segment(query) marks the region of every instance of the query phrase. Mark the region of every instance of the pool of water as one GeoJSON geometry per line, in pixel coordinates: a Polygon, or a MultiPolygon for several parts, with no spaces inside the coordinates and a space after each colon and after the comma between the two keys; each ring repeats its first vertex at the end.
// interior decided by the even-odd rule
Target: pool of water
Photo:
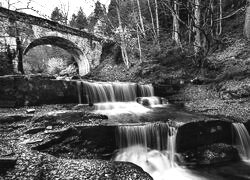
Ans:
{"type": "Polygon", "coordinates": [[[144,106],[135,102],[109,102],[107,103],[96,103],[94,113],[107,115],[109,117],[107,121],[103,121],[104,124],[120,124],[133,123],[156,122],[160,121],[163,122],[172,121],[181,124],[189,122],[194,122],[208,120],[216,120],[212,118],[205,116],[201,114],[189,112],[186,110],[184,105],[176,104],[159,104],[152,107],[148,106],[144,106]]]}

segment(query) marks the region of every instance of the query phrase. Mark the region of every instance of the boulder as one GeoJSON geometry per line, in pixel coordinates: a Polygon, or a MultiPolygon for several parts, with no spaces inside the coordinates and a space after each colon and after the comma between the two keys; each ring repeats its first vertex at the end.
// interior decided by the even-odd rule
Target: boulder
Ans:
{"type": "Polygon", "coordinates": [[[186,152],[182,154],[187,164],[194,164],[205,165],[218,164],[230,161],[235,161],[240,160],[240,158],[237,149],[236,149],[231,145],[229,145],[221,143],[215,143],[217,144],[208,145],[200,147],[198,147],[195,149],[187,151],[186,152]]]}
{"type": "Polygon", "coordinates": [[[142,105],[147,107],[151,107],[155,105],[163,105],[168,104],[168,103],[167,99],[160,97],[154,96],[152,97],[140,97],[136,98],[136,102],[142,105]]]}
{"type": "Polygon", "coordinates": [[[0,170],[8,168],[12,168],[16,165],[17,159],[18,158],[12,157],[0,157],[0,170]]]}
{"type": "Polygon", "coordinates": [[[217,121],[213,120],[215,121],[205,121],[193,122],[185,124],[182,126],[178,128],[178,133],[176,139],[177,148],[177,152],[183,152],[187,150],[194,149],[197,147],[201,147],[207,145],[218,143],[232,144],[232,125],[230,122],[222,121],[217,121]]]}

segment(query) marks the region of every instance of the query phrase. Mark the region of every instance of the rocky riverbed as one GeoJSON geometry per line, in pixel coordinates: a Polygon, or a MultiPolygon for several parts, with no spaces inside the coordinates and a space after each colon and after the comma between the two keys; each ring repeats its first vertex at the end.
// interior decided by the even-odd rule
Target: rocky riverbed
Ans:
{"type": "Polygon", "coordinates": [[[108,118],[105,116],[82,112],[69,111],[69,108],[73,108],[73,105],[50,105],[52,106],[33,107],[34,110],[31,114],[26,108],[12,109],[1,109],[0,128],[0,144],[1,148],[0,155],[0,166],[1,171],[0,177],[4,179],[150,179],[152,178],[139,167],[130,163],[109,161],[96,158],[87,158],[89,153],[85,152],[81,159],[70,159],[70,155],[64,158],[58,158],[49,154],[37,151],[35,147],[40,146],[49,142],[56,143],[55,141],[62,141],[79,133],[76,127],[83,126],[94,125],[94,124],[98,125],[102,120],[108,118]]]}
{"type": "MultiPolygon", "coordinates": [[[[139,167],[133,164],[124,162],[115,162],[111,160],[118,148],[116,144],[115,133],[115,126],[122,123],[107,118],[109,116],[92,113],[93,107],[86,105],[66,104],[68,105],[48,105],[17,108],[1,108],[0,115],[0,147],[1,145],[0,157],[1,177],[4,179],[87,179],[150,179],[152,178],[139,167]]],[[[168,116],[155,118],[167,122],[178,127],[184,124],[188,125],[179,128],[182,138],[178,138],[180,142],[178,147],[183,155],[184,159],[179,159],[179,163],[185,165],[202,164],[207,165],[230,161],[239,159],[236,150],[230,145],[225,145],[232,140],[222,137],[228,137],[227,133],[230,128],[230,121],[216,121],[220,118],[204,116],[200,114],[191,113],[184,109],[173,112],[175,105],[171,110],[173,113],[168,112],[168,116]],[[198,141],[191,143],[193,136],[197,137],[201,131],[203,134],[198,141]],[[207,141],[209,141],[209,145],[205,146],[207,141]]],[[[125,124],[130,123],[142,124],[150,122],[152,123],[152,119],[147,115],[148,118],[142,118],[132,123],[130,117],[128,122],[124,121],[125,124]]]]}

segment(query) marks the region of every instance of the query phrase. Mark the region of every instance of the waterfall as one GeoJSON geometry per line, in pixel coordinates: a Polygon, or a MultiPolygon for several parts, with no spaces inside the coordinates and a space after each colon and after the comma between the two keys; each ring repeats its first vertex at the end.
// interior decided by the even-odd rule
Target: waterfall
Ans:
{"type": "Polygon", "coordinates": [[[78,58],[76,58],[77,60],[77,62],[79,70],[79,75],[82,76],[83,76],[90,72],[90,67],[88,59],[87,59],[86,55],[80,55],[78,60],[78,58]]]}
{"type": "Polygon", "coordinates": [[[169,157],[170,167],[174,167],[175,166],[175,162],[176,146],[176,139],[177,129],[173,127],[170,127],[169,130],[168,140],[167,151],[169,153],[169,157]]]}
{"type": "Polygon", "coordinates": [[[93,103],[104,102],[124,102],[135,101],[135,100],[138,95],[138,94],[142,94],[142,96],[153,96],[153,86],[151,85],[139,85],[135,83],[131,83],[113,82],[83,82],[83,86],[85,87],[87,95],[88,94],[90,98],[90,99],[93,103]]]}
{"type": "Polygon", "coordinates": [[[115,158],[115,161],[125,161],[134,163],[143,168],[143,170],[147,172],[155,179],[164,179],[169,177],[165,176],[167,171],[178,166],[175,161],[175,157],[176,151],[175,149],[176,143],[175,144],[176,139],[177,129],[169,126],[165,123],[159,123],[157,124],[151,124],[135,126],[134,125],[120,126],[118,128],[117,142],[120,148],[119,152],[115,158]]]}
{"type": "Polygon", "coordinates": [[[154,96],[154,90],[152,85],[139,85],[139,87],[141,94],[142,97],[154,96]]]}
{"type": "Polygon", "coordinates": [[[156,123],[156,124],[136,125],[119,126],[118,129],[118,134],[119,148],[124,148],[129,147],[135,145],[142,145],[145,147],[149,147],[153,149],[162,150],[167,150],[167,144],[169,136],[170,127],[165,123],[156,123]]]}
{"type": "Polygon", "coordinates": [[[82,98],[81,85],[82,85],[81,81],[77,81],[76,84],[77,82],[77,86],[78,100],[78,104],[82,104],[82,98]]]}
{"type": "Polygon", "coordinates": [[[236,147],[238,150],[240,155],[243,160],[250,160],[250,136],[244,124],[240,123],[233,123],[233,127],[235,131],[235,139],[236,147]]]}
{"type": "Polygon", "coordinates": [[[86,96],[87,103],[93,103],[96,111],[96,113],[101,113],[109,115],[115,115],[123,113],[136,114],[145,113],[149,111],[149,109],[139,104],[135,101],[138,96],[150,97],[154,95],[154,90],[152,84],[144,85],[140,85],[135,83],[113,82],[95,82],[79,81],[77,83],[77,87],[79,103],[82,103],[82,98],[86,96]]]}

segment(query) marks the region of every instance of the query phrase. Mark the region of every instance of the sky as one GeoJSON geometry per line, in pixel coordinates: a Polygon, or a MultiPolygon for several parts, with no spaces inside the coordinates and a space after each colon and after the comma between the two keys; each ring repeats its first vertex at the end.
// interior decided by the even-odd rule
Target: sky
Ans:
{"type": "MultiPolygon", "coordinates": [[[[38,16],[46,17],[49,18],[52,12],[55,7],[58,7],[66,12],[69,8],[69,17],[70,19],[73,13],[77,13],[81,6],[83,10],[88,17],[94,9],[94,5],[97,0],[0,0],[0,3],[2,6],[7,8],[8,4],[8,1],[12,4],[10,9],[14,10],[20,8],[26,7],[28,2],[31,1],[30,6],[34,8],[36,10],[40,12],[38,13],[37,13],[31,10],[22,10],[22,12],[38,16]]],[[[99,0],[101,3],[106,5],[106,10],[110,0],[99,0]]]]}

